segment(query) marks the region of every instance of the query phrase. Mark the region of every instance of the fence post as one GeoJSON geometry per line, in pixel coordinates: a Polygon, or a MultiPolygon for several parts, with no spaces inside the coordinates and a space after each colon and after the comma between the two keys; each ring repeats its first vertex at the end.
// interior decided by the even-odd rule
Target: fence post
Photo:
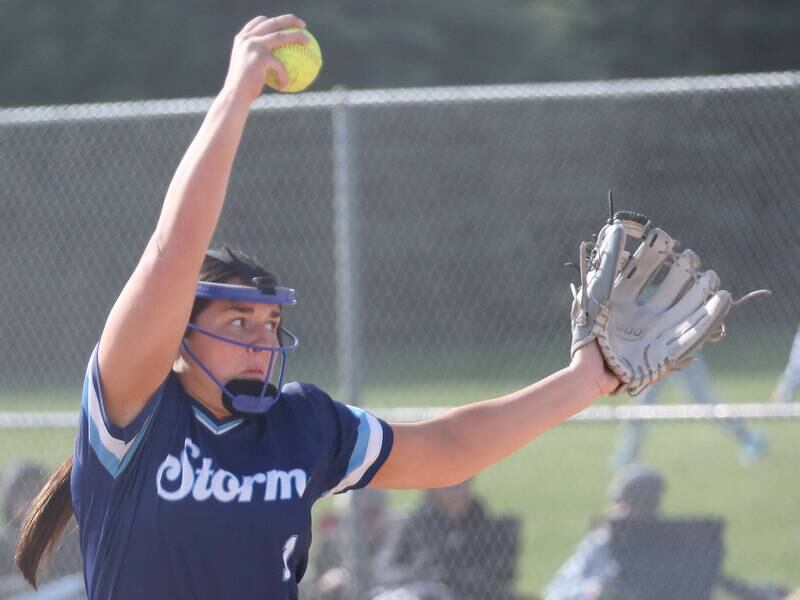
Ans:
{"type": "MultiPolygon", "coordinates": [[[[354,159],[356,151],[356,136],[353,131],[353,114],[348,102],[348,92],[344,89],[337,89],[337,101],[333,104],[334,207],[337,319],[338,373],[341,400],[355,406],[361,405],[361,374],[360,295],[360,251],[358,193],[357,189],[358,175],[357,165],[354,159]]],[[[348,504],[347,537],[345,557],[351,574],[349,597],[358,599],[364,596],[368,572],[367,558],[358,495],[352,495],[348,504]]]]}

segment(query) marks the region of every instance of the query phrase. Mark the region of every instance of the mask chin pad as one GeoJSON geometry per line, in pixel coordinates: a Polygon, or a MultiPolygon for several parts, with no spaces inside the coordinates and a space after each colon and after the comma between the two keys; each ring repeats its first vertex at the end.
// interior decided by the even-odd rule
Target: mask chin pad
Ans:
{"type": "Polygon", "coordinates": [[[222,397],[223,404],[228,411],[235,415],[250,416],[256,416],[265,414],[277,400],[278,390],[272,383],[268,383],[265,395],[261,396],[264,382],[250,379],[236,379],[227,383],[224,387],[222,397]]]}

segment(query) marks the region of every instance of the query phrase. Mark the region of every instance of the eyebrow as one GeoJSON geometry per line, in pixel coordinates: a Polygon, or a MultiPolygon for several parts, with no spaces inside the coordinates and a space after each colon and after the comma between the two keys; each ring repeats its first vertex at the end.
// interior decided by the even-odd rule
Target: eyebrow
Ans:
{"type": "MultiPolygon", "coordinates": [[[[255,310],[253,307],[242,304],[233,303],[223,309],[223,312],[238,312],[246,314],[253,314],[255,310]]],[[[270,318],[279,318],[281,314],[280,310],[275,310],[270,313],[270,318]]]]}

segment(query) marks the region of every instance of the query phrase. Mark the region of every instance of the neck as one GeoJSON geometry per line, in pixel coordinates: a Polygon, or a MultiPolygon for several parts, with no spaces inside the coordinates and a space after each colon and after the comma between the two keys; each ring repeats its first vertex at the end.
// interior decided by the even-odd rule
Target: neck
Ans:
{"type": "Polygon", "coordinates": [[[222,402],[222,393],[215,383],[203,374],[204,381],[198,381],[197,374],[197,369],[193,369],[184,360],[180,359],[175,363],[173,369],[177,375],[180,382],[185,391],[189,395],[202,405],[216,418],[221,419],[230,416],[230,412],[225,408],[222,402]]]}

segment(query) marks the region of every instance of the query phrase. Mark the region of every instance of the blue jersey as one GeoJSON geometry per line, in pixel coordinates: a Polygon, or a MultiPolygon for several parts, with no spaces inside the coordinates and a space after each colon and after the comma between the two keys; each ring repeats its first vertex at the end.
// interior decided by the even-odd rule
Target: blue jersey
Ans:
{"type": "Polygon", "coordinates": [[[95,348],[87,370],[83,392],[81,421],[76,443],[71,484],[74,509],[78,521],[87,592],[90,599],[217,599],[224,598],[297,599],[297,585],[305,570],[311,538],[311,507],[320,496],[365,486],[388,457],[392,444],[392,428],[366,411],[336,402],[317,387],[300,383],[286,384],[278,401],[263,418],[246,419],[231,417],[219,420],[186,393],[175,374],[170,374],[137,418],[125,428],[115,427],[105,415],[95,348]]]}

